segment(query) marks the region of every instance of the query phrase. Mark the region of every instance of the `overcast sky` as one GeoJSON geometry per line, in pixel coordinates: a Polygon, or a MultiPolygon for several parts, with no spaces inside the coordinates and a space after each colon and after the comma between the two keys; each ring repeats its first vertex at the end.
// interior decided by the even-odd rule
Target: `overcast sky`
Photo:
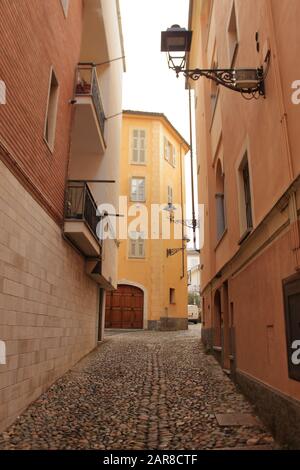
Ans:
{"type": "Polygon", "coordinates": [[[164,112],[181,134],[188,140],[189,135],[188,128],[188,98],[182,77],[177,79],[175,73],[168,69],[165,53],[160,53],[160,32],[173,24],[177,23],[187,27],[189,2],[185,0],[121,0],[121,9],[126,58],[127,72],[124,76],[124,93],[123,108],[147,111],[164,112]]]}
{"type": "MultiPolygon", "coordinates": [[[[188,20],[189,0],[120,0],[127,71],[124,75],[123,88],[123,109],[158,112],[164,113],[185,139],[189,142],[188,92],[185,88],[185,81],[183,77],[177,79],[174,71],[168,69],[165,53],[160,53],[160,32],[175,24],[188,28],[188,20]]],[[[189,158],[187,155],[186,162],[187,179],[189,176],[189,158]]],[[[188,190],[187,199],[192,199],[188,190]]],[[[190,184],[186,184],[189,189],[190,184]]]]}

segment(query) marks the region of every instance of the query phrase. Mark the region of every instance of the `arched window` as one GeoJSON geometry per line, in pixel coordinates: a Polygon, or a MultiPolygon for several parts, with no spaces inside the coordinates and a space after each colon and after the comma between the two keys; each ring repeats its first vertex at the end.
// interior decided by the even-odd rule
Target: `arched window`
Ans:
{"type": "Polygon", "coordinates": [[[216,174],[216,192],[215,196],[216,200],[216,220],[217,242],[222,237],[226,228],[225,208],[224,189],[224,175],[221,164],[219,159],[217,163],[216,174]]]}

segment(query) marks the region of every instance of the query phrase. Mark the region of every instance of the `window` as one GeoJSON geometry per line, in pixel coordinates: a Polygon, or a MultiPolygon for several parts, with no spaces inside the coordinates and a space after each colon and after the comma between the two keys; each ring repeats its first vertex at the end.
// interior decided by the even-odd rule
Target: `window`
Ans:
{"type": "Polygon", "coordinates": [[[175,290],[174,288],[170,288],[169,291],[169,302],[170,304],[174,304],[176,303],[175,300],[175,290]]]}
{"type": "Polygon", "coordinates": [[[168,186],[168,203],[171,204],[173,203],[173,191],[172,187],[168,186]]]}
{"type": "MultiPolygon", "coordinates": [[[[219,87],[217,83],[213,80],[210,80],[210,91],[211,111],[211,120],[213,120],[218,99],[219,87]]],[[[215,58],[212,64],[212,69],[217,69],[218,67],[218,63],[216,57],[215,58]]]]}
{"type": "Polygon", "coordinates": [[[69,4],[69,0],[61,0],[61,4],[64,12],[65,17],[67,17],[68,10],[69,4]]]}
{"type": "Polygon", "coordinates": [[[289,377],[300,382],[300,304],[300,276],[296,274],[292,279],[285,281],[283,285],[284,293],[285,318],[286,328],[287,353],[288,355],[288,365],[289,377]]]}
{"type": "Polygon", "coordinates": [[[231,68],[233,68],[235,62],[238,46],[238,39],[237,22],[236,15],[235,2],[233,2],[233,4],[230,16],[228,28],[228,41],[229,59],[229,63],[231,68]]]}
{"type": "Polygon", "coordinates": [[[176,152],[175,147],[171,144],[165,136],[164,139],[164,156],[165,160],[169,162],[171,165],[175,167],[176,165],[176,152]]]}
{"type": "Polygon", "coordinates": [[[217,242],[221,239],[226,229],[225,207],[224,188],[224,172],[223,174],[220,160],[219,159],[217,164],[216,179],[216,192],[215,196],[216,200],[216,216],[217,238],[217,242]]]}
{"type": "Polygon", "coordinates": [[[253,226],[252,216],[251,195],[250,183],[249,168],[248,159],[247,161],[243,168],[242,167],[243,180],[244,188],[245,206],[247,229],[251,229],[253,226]]]}
{"type": "Polygon", "coordinates": [[[143,232],[130,232],[129,245],[129,257],[132,258],[145,258],[145,243],[144,236],[143,232]]]}
{"type": "Polygon", "coordinates": [[[145,178],[132,178],[131,181],[131,201],[140,202],[144,202],[145,200],[145,178]]]}
{"type": "Polygon", "coordinates": [[[132,139],[132,163],[137,164],[145,164],[146,160],[146,131],[142,129],[135,129],[133,130],[132,139]]]}
{"type": "Polygon", "coordinates": [[[241,164],[239,170],[239,181],[240,203],[240,220],[242,237],[239,243],[241,243],[244,239],[250,232],[253,227],[252,205],[251,194],[251,187],[249,167],[247,151],[244,156],[241,164]]]}
{"type": "Polygon", "coordinates": [[[52,151],[54,147],[55,134],[57,113],[58,101],[58,90],[59,88],[57,79],[52,68],[51,73],[51,77],[48,98],[47,108],[44,137],[52,151]]]}

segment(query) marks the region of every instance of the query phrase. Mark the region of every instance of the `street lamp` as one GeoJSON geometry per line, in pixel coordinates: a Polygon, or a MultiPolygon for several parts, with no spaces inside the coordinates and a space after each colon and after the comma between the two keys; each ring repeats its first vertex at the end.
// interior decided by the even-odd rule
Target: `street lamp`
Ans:
{"type": "MultiPolygon", "coordinates": [[[[181,72],[186,77],[196,81],[202,76],[214,81],[218,84],[242,94],[250,95],[254,98],[261,96],[265,97],[265,90],[264,81],[266,77],[266,73],[263,66],[256,68],[220,69],[198,69],[200,68],[190,69],[186,69],[187,59],[187,54],[191,49],[192,31],[182,28],[178,25],[174,25],[161,33],[161,51],[167,53],[168,63],[169,68],[175,71],[177,78],[181,72]]],[[[270,57],[269,51],[265,59],[268,68],[270,57]]]]}
{"type": "Polygon", "coordinates": [[[167,257],[172,256],[181,251],[184,251],[186,249],[186,245],[189,243],[190,239],[186,236],[184,236],[182,240],[183,244],[184,245],[180,248],[168,248],[167,251],[167,257]]]}

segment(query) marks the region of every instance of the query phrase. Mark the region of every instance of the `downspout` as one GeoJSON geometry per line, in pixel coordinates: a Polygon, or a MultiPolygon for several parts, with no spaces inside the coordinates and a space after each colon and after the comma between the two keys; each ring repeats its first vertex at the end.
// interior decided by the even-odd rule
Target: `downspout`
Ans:
{"type": "MultiPolygon", "coordinates": [[[[184,211],[183,204],[183,178],[182,159],[182,143],[180,143],[180,164],[181,192],[181,201],[182,221],[183,222],[184,220],[184,216],[183,209],[184,211]]],[[[183,279],[185,275],[185,263],[184,259],[185,255],[184,238],[184,224],[182,223],[181,225],[182,225],[182,272],[181,279],[183,279]]]]}
{"type": "Polygon", "coordinates": [[[195,209],[195,204],[194,183],[194,174],[193,153],[193,145],[192,124],[192,119],[191,98],[191,88],[190,83],[188,83],[189,101],[189,114],[190,146],[190,153],[191,175],[191,181],[192,203],[192,220],[193,228],[192,226],[193,232],[193,247],[195,251],[196,249],[196,228],[197,222],[196,224],[195,209]]]}

